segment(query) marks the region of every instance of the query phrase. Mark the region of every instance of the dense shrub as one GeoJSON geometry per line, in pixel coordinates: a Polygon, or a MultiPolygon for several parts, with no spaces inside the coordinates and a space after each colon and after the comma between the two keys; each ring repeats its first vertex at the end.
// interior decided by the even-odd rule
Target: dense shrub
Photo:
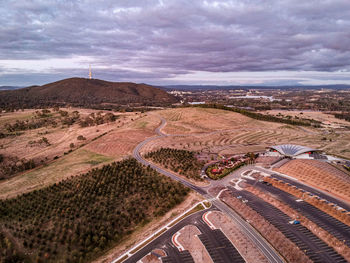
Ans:
{"type": "Polygon", "coordinates": [[[198,160],[195,156],[195,152],[168,148],[161,148],[161,149],[145,154],[145,158],[151,159],[154,162],[162,165],[166,168],[168,168],[173,171],[180,174],[185,176],[188,178],[192,178],[198,180],[202,180],[200,176],[200,170],[204,164],[198,160]]]}

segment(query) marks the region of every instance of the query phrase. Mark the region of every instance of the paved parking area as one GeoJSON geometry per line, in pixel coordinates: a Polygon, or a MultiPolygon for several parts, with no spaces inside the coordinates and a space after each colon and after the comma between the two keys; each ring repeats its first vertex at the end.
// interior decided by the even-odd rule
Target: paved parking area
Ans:
{"type": "Polygon", "coordinates": [[[306,185],[294,180],[289,179],[279,175],[272,172],[272,173],[271,177],[274,178],[278,179],[295,186],[305,191],[309,192],[322,198],[338,205],[341,207],[342,207],[348,211],[350,211],[350,205],[347,203],[343,201],[333,197],[306,185]]]}
{"type": "MultiPolygon", "coordinates": [[[[202,215],[209,210],[204,210],[191,215],[178,223],[144,247],[138,251],[126,260],[123,262],[128,263],[133,263],[137,262],[152,251],[157,248],[161,249],[166,252],[166,256],[161,258],[162,262],[171,263],[191,263],[195,261],[188,250],[179,251],[179,249],[173,244],[172,239],[173,235],[183,228],[184,226],[193,225],[199,229],[200,233],[198,237],[205,247],[214,263],[241,263],[245,262],[244,260],[236,249],[222,231],[218,229],[212,229],[202,220],[202,215]]],[[[217,210],[214,205],[210,210],[217,210]]]]}
{"type": "Polygon", "coordinates": [[[265,218],[273,225],[278,229],[288,238],[297,245],[300,249],[304,251],[307,256],[314,262],[347,262],[342,256],[337,253],[334,249],[330,247],[305,227],[301,225],[292,225],[288,223],[292,219],[277,208],[251,193],[246,191],[238,191],[231,187],[229,187],[231,193],[235,196],[241,195],[244,199],[248,200],[247,205],[249,206],[265,218]]]}
{"type": "Polygon", "coordinates": [[[350,246],[350,227],[324,212],[317,208],[306,202],[296,202],[297,198],[296,197],[277,188],[253,181],[248,180],[248,183],[254,185],[259,188],[265,192],[269,192],[273,194],[278,197],[281,201],[287,204],[292,208],[298,211],[307,218],[315,223],[320,227],[327,231],[337,238],[342,241],[345,240],[346,245],[350,246]]]}

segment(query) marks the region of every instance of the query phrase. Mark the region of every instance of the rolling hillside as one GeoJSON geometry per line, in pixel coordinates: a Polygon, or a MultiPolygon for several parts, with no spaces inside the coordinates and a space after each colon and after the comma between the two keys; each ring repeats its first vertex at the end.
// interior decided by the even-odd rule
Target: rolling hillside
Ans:
{"type": "Polygon", "coordinates": [[[26,108],[42,106],[61,105],[69,105],[89,107],[104,104],[112,104],[123,105],[127,104],[148,105],[162,105],[177,102],[176,98],[162,90],[146,84],[137,84],[129,82],[110,82],[96,79],[70,78],[40,86],[34,86],[16,90],[0,91],[0,107],[9,107],[26,108]]]}

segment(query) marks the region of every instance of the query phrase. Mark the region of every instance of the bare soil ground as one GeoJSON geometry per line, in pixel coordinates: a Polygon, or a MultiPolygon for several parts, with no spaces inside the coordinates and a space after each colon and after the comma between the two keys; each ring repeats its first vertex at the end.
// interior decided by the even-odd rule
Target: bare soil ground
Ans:
{"type": "Polygon", "coordinates": [[[129,122],[122,127],[114,130],[110,133],[105,136],[102,140],[97,140],[88,145],[87,148],[97,152],[101,152],[101,153],[114,156],[131,154],[132,151],[138,143],[142,141],[151,136],[155,135],[154,131],[156,127],[158,127],[160,123],[159,119],[152,114],[139,116],[136,120],[134,116],[133,121],[129,122]]]}
{"type": "Polygon", "coordinates": [[[180,233],[177,240],[184,248],[184,249],[189,251],[194,260],[195,263],[211,263],[213,262],[209,254],[204,246],[198,237],[201,233],[197,227],[193,225],[187,225],[179,231],[180,233]]]}
{"type": "Polygon", "coordinates": [[[257,247],[253,244],[249,238],[248,238],[240,231],[238,226],[228,217],[220,211],[212,211],[208,216],[208,218],[213,225],[217,228],[222,230],[229,239],[232,242],[239,252],[248,263],[263,263],[268,261],[257,247]]]}
{"type": "Polygon", "coordinates": [[[177,216],[193,206],[196,203],[203,200],[203,197],[196,193],[191,192],[185,200],[185,201],[180,204],[160,218],[153,221],[141,228],[136,230],[129,238],[124,240],[117,246],[111,249],[110,251],[100,258],[94,261],[94,263],[105,263],[110,262],[114,259],[121,255],[133,246],[140,242],[156,231],[156,230],[165,225],[175,218],[177,216]]]}
{"type": "Polygon", "coordinates": [[[26,109],[28,110],[13,112],[1,113],[0,116],[0,126],[2,126],[6,123],[14,122],[17,120],[23,120],[30,119],[30,118],[35,111],[34,109],[26,109]]]}

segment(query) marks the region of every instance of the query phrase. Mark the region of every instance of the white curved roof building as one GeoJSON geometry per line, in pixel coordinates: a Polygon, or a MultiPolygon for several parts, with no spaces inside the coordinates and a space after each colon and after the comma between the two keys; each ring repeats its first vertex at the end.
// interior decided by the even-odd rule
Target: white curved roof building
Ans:
{"type": "Polygon", "coordinates": [[[298,155],[305,154],[305,153],[318,151],[319,150],[303,146],[297,145],[288,144],[284,144],[282,145],[270,146],[269,148],[278,152],[283,155],[287,156],[294,157],[298,155]]]}

